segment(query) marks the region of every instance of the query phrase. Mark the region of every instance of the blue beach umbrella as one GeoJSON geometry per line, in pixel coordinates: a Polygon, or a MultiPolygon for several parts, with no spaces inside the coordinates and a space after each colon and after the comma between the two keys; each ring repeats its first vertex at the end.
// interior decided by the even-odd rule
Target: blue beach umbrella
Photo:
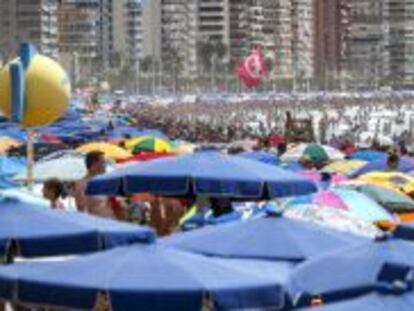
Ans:
{"type": "Polygon", "coordinates": [[[378,277],[383,267],[390,263],[394,265],[401,265],[409,267],[414,265],[414,248],[412,242],[394,239],[382,241],[371,241],[351,246],[311,259],[294,269],[290,277],[288,284],[289,291],[292,297],[309,296],[307,297],[320,296],[325,301],[335,301],[349,298],[364,294],[373,290],[377,287],[378,277]]]}
{"type": "Polygon", "coordinates": [[[252,152],[245,152],[240,154],[240,156],[259,161],[267,164],[274,165],[278,165],[280,161],[276,154],[274,154],[269,152],[256,151],[252,152]]]}
{"type": "Polygon", "coordinates": [[[383,161],[387,159],[388,155],[387,153],[379,151],[373,150],[360,150],[353,153],[348,156],[347,157],[351,159],[363,160],[364,161],[370,162],[378,160],[382,160],[383,161]]]}
{"type": "Polygon", "coordinates": [[[241,157],[228,155],[209,151],[195,153],[177,157],[168,157],[125,167],[93,179],[88,185],[87,192],[91,195],[107,195],[141,193],[154,193],[159,195],[180,197],[184,196],[203,195],[241,199],[253,199],[283,197],[310,193],[316,191],[316,185],[310,180],[293,173],[252,160],[241,157]]]}
{"type": "Polygon", "coordinates": [[[308,308],[298,309],[298,311],[410,311],[414,310],[414,294],[410,292],[403,295],[383,295],[379,293],[373,293],[360,297],[353,299],[324,305],[317,307],[312,307],[308,308]]]}
{"type": "Polygon", "coordinates": [[[215,310],[267,309],[280,310],[284,305],[284,287],[274,278],[243,271],[243,267],[234,262],[230,265],[223,261],[153,245],[123,247],[62,262],[36,263],[17,264],[0,268],[0,298],[31,304],[60,306],[79,309],[92,310],[100,292],[107,295],[111,310],[133,311],[140,310],[163,311],[167,310],[198,311],[207,305],[213,305],[215,310]]]}
{"type": "MultiPolygon", "coordinates": [[[[387,170],[387,159],[382,159],[384,160],[378,160],[370,162],[365,165],[353,173],[352,176],[355,177],[368,173],[378,171],[383,171],[387,170]]],[[[402,157],[399,162],[398,171],[405,173],[409,172],[414,170],[414,158],[404,157],[402,157]]]]}
{"type": "Polygon", "coordinates": [[[47,209],[42,206],[38,206],[20,201],[16,198],[7,198],[0,198],[0,245],[4,245],[0,255],[6,255],[6,250],[15,245],[17,255],[25,257],[36,257],[87,253],[126,244],[151,242],[156,238],[152,229],[122,223],[81,213],[47,209]]]}
{"type": "Polygon", "coordinates": [[[162,240],[163,245],[205,255],[226,258],[244,258],[281,261],[298,262],[351,245],[361,243],[366,240],[365,238],[342,232],[295,219],[280,217],[257,218],[225,224],[173,235],[162,240]]]}

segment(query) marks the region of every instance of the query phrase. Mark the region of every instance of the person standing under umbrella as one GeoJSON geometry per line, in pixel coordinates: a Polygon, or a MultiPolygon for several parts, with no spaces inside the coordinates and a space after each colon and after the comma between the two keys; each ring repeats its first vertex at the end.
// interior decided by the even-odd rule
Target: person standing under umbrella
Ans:
{"type": "Polygon", "coordinates": [[[88,182],[93,178],[97,176],[105,173],[106,169],[106,165],[104,155],[101,151],[92,151],[87,153],[85,159],[85,164],[87,169],[87,173],[85,177],[75,183],[74,188],[74,196],[77,208],[80,211],[82,211],[98,216],[115,219],[116,217],[114,210],[110,201],[107,197],[89,196],[86,195],[85,192],[88,182]]]}
{"type": "Polygon", "coordinates": [[[55,178],[51,178],[46,181],[43,186],[42,193],[43,191],[43,197],[48,200],[49,200],[51,204],[51,208],[56,209],[63,209],[65,208],[61,200],[59,200],[63,197],[64,191],[64,187],[61,181],[55,178]]]}
{"type": "Polygon", "coordinates": [[[399,163],[400,159],[398,155],[394,153],[390,155],[389,156],[387,159],[387,171],[396,172],[400,171],[399,170],[399,163]]]}

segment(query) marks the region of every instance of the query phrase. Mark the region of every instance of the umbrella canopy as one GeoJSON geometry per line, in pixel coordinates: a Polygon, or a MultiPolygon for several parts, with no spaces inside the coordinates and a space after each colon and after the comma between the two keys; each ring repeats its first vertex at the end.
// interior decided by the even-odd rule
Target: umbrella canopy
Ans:
{"type": "Polygon", "coordinates": [[[363,220],[352,214],[348,211],[327,206],[312,204],[295,206],[288,208],[284,211],[284,216],[291,218],[307,221],[332,228],[334,229],[351,233],[358,235],[370,237],[376,237],[381,235],[382,233],[378,227],[371,223],[363,220]]]}
{"type": "Polygon", "coordinates": [[[414,309],[414,294],[410,292],[403,295],[383,295],[379,293],[373,293],[365,295],[361,297],[350,300],[329,304],[323,305],[319,307],[314,307],[299,309],[301,311],[389,311],[393,310],[404,311],[410,311],[414,309]]]}
{"type": "Polygon", "coordinates": [[[344,187],[351,188],[356,190],[367,195],[383,206],[389,211],[393,213],[399,213],[414,212],[414,201],[408,196],[402,193],[392,189],[377,185],[373,184],[348,184],[342,186],[344,187]]]}
{"type": "Polygon", "coordinates": [[[135,138],[125,141],[125,147],[129,150],[133,151],[134,153],[145,152],[169,152],[172,150],[172,146],[170,142],[164,139],[159,138],[151,136],[145,136],[141,137],[135,138]]]}
{"type": "Polygon", "coordinates": [[[414,191],[414,178],[408,175],[400,173],[388,172],[369,173],[362,175],[356,180],[370,184],[378,185],[406,194],[411,195],[414,191]]]}
{"type": "MultiPolygon", "coordinates": [[[[57,178],[62,181],[76,181],[84,177],[87,173],[85,162],[85,155],[77,152],[58,152],[42,159],[35,163],[33,170],[33,180],[37,182],[43,182],[52,178],[57,178]]],[[[27,171],[25,170],[14,177],[15,180],[27,180],[27,171]]],[[[107,163],[109,171],[112,168],[112,163],[108,161],[107,163]]]]}
{"type": "Polygon", "coordinates": [[[189,155],[164,158],[125,167],[93,179],[89,183],[87,192],[92,195],[105,195],[144,193],[153,193],[166,196],[183,197],[181,196],[203,195],[227,197],[241,199],[268,198],[290,196],[298,194],[306,194],[316,191],[316,185],[310,180],[293,173],[252,160],[241,157],[227,155],[216,152],[199,152],[189,155]]]}
{"type": "MultiPolygon", "coordinates": [[[[370,162],[365,165],[353,173],[352,176],[359,176],[367,173],[379,171],[387,171],[387,161],[386,159],[384,160],[378,160],[370,162]]],[[[403,173],[408,172],[414,170],[414,159],[412,158],[406,157],[402,157],[399,162],[398,170],[403,173]]]]}
{"type": "Polygon", "coordinates": [[[152,242],[155,238],[154,232],[149,228],[130,225],[81,213],[47,209],[43,207],[23,202],[16,198],[0,198],[0,243],[3,247],[0,251],[0,255],[5,255],[8,248],[15,244],[18,255],[25,257],[35,257],[85,253],[113,247],[119,245],[140,242],[152,242]]]}
{"type": "Polygon", "coordinates": [[[163,240],[163,245],[174,247],[183,250],[211,256],[230,258],[249,258],[282,261],[299,262],[348,245],[362,242],[364,238],[298,220],[281,217],[265,217],[230,223],[219,226],[209,227],[189,232],[174,235],[163,240]]]}
{"type": "Polygon", "coordinates": [[[335,194],[343,201],[345,202],[347,206],[349,211],[353,214],[366,221],[371,222],[376,222],[387,221],[392,223],[396,222],[393,216],[383,208],[383,207],[367,196],[356,191],[352,190],[338,188],[334,190],[335,194]]]}
{"type": "Polygon", "coordinates": [[[98,151],[102,152],[105,156],[105,157],[116,161],[120,160],[124,160],[131,157],[132,155],[131,153],[113,144],[102,142],[98,142],[94,143],[90,143],[83,145],[76,150],[82,153],[87,153],[93,151],[98,151]]]}
{"type": "Polygon", "coordinates": [[[57,306],[89,310],[93,310],[100,292],[107,295],[111,310],[133,311],[140,310],[163,311],[167,310],[198,311],[211,304],[218,310],[265,309],[280,310],[284,305],[284,291],[279,282],[271,278],[242,271],[242,268],[225,262],[154,245],[140,246],[122,247],[108,251],[62,262],[36,263],[17,264],[0,268],[0,297],[9,300],[16,300],[24,303],[57,306]]]}
{"type": "Polygon", "coordinates": [[[173,154],[164,152],[160,153],[150,152],[141,152],[143,153],[136,154],[128,158],[120,160],[117,161],[117,163],[139,162],[143,162],[152,160],[165,157],[172,156],[173,156],[173,154]]]}
{"type": "MultiPolygon", "coordinates": [[[[66,150],[68,149],[68,146],[64,144],[46,143],[35,143],[34,146],[34,158],[36,161],[42,158],[59,151],[66,150]]],[[[25,157],[27,153],[27,147],[26,145],[18,147],[11,152],[9,152],[10,155],[17,156],[25,157]]]]}
{"type": "Polygon", "coordinates": [[[280,161],[277,155],[273,153],[267,152],[255,151],[251,151],[253,152],[245,152],[240,154],[240,156],[259,161],[267,164],[274,165],[278,165],[280,161]]]}
{"type": "Polygon", "coordinates": [[[354,190],[341,188],[334,188],[330,190],[320,192],[312,196],[307,196],[295,198],[288,201],[288,205],[297,205],[314,203],[318,205],[328,206],[348,211],[353,215],[363,220],[371,223],[384,222],[395,223],[395,218],[380,205],[366,195],[354,190]]]}
{"type": "Polygon", "coordinates": [[[414,241],[414,224],[412,221],[411,223],[401,224],[394,229],[393,236],[394,238],[401,239],[409,241],[414,241]]]}
{"type": "Polygon", "coordinates": [[[374,150],[360,150],[356,152],[355,152],[348,156],[348,158],[356,160],[360,160],[368,162],[377,161],[377,160],[386,161],[388,155],[387,153],[374,150]]]}
{"type": "Polygon", "coordinates": [[[329,160],[338,160],[344,158],[344,154],[336,149],[332,147],[323,145],[311,144],[300,144],[289,149],[281,156],[281,160],[285,162],[290,162],[297,161],[305,155],[310,157],[314,163],[323,163],[329,160]]]}
{"type": "Polygon", "coordinates": [[[378,276],[380,272],[387,263],[402,265],[412,266],[414,261],[414,248],[411,242],[391,239],[384,241],[372,241],[350,246],[334,252],[310,260],[297,267],[291,275],[288,285],[292,297],[296,297],[302,295],[307,295],[312,296],[321,295],[324,300],[335,300],[342,299],[349,296],[362,294],[376,287],[378,276]]]}
{"type": "Polygon", "coordinates": [[[367,162],[362,160],[349,160],[346,159],[342,160],[338,160],[331,163],[326,166],[322,169],[323,172],[334,173],[339,173],[344,174],[346,175],[351,174],[360,168],[364,166],[367,162]]]}

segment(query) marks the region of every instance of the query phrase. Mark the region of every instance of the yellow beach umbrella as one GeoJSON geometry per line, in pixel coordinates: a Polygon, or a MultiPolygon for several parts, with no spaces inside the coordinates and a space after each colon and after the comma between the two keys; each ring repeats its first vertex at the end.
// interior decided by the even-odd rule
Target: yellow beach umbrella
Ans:
{"type": "Polygon", "coordinates": [[[23,143],[19,141],[9,137],[0,137],[0,153],[4,153],[8,151],[10,148],[14,147],[18,147],[22,145],[23,143]]]}
{"type": "Polygon", "coordinates": [[[369,184],[374,184],[386,187],[400,192],[405,194],[412,195],[414,194],[414,178],[406,174],[401,173],[397,172],[375,172],[371,173],[365,174],[356,179],[359,181],[365,182],[369,184]]]}
{"type": "Polygon", "coordinates": [[[116,161],[119,160],[123,160],[132,157],[132,154],[128,151],[124,150],[124,149],[113,144],[102,142],[97,142],[93,143],[89,143],[82,146],[76,150],[83,153],[87,153],[93,151],[99,151],[103,153],[104,153],[105,157],[108,158],[112,159],[116,161]]]}
{"type": "Polygon", "coordinates": [[[362,167],[367,163],[366,161],[358,160],[353,160],[343,159],[345,160],[340,160],[334,161],[323,168],[323,172],[334,173],[349,174],[357,170],[362,167]]]}
{"type": "Polygon", "coordinates": [[[129,150],[133,151],[134,153],[141,152],[171,152],[172,148],[171,143],[167,140],[159,138],[152,136],[144,136],[130,139],[125,142],[125,147],[129,150]]]}

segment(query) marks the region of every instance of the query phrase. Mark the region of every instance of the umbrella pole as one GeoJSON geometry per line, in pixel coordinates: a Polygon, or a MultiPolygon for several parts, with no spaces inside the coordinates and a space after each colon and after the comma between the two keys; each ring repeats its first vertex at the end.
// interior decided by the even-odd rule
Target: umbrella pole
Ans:
{"type": "Polygon", "coordinates": [[[33,139],[34,133],[32,129],[27,129],[26,134],[27,132],[27,186],[30,191],[34,190],[33,189],[33,177],[34,157],[34,144],[33,139]]]}

